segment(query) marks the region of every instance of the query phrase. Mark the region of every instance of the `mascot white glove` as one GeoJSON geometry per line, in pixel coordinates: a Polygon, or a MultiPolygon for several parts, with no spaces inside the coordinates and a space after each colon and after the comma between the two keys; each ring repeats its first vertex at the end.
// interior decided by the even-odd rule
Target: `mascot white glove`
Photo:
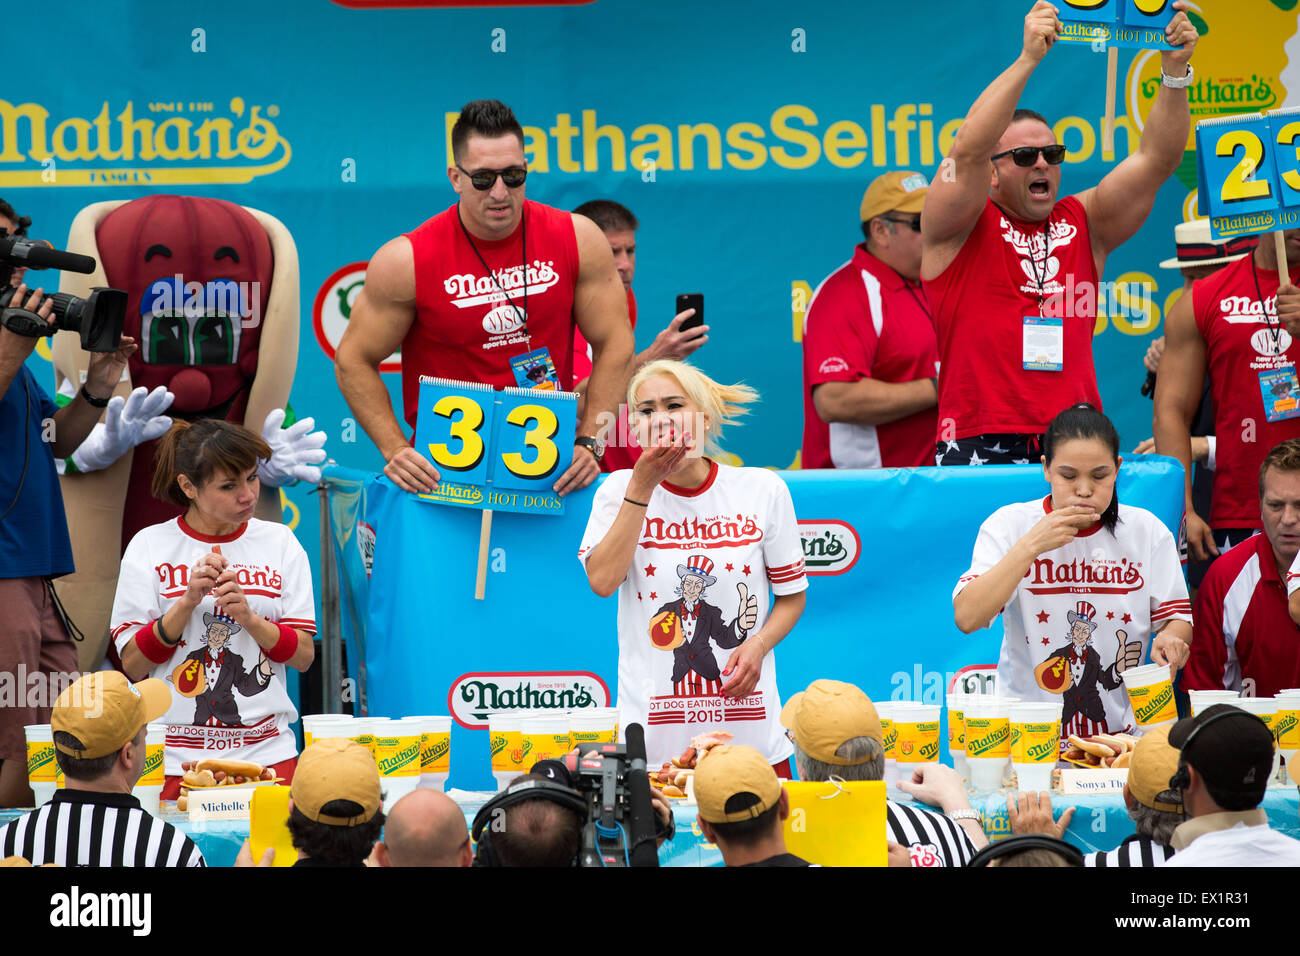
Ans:
{"type": "Polygon", "coordinates": [[[79,472],[93,472],[109,466],[129,450],[140,444],[160,437],[170,429],[173,423],[171,418],[160,413],[170,408],[175,396],[162,385],[150,391],[142,386],[133,390],[128,397],[114,396],[107,405],[104,422],[95,425],[91,432],[71,456],[71,461],[79,472]]]}
{"type": "Polygon", "coordinates": [[[327,437],[323,431],[313,431],[314,419],[309,417],[298,421],[287,429],[281,428],[286,414],[283,409],[273,409],[267,416],[262,431],[262,437],[272,449],[271,459],[259,461],[258,472],[261,481],[271,487],[280,487],[301,480],[316,484],[320,483],[321,471],[316,465],[326,459],[327,454],[323,447],[327,437]]]}

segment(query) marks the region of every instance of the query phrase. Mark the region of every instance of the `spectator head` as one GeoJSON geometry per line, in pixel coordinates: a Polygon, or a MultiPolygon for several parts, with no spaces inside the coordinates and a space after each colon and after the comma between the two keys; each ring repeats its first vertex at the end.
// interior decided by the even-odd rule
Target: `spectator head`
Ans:
{"type": "Polygon", "coordinates": [[[419,789],[400,798],[393,806],[387,817],[382,840],[375,845],[375,859],[381,866],[402,867],[469,867],[473,859],[469,836],[462,809],[442,792],[430,789],[419,789]]]}
{"type": "Polygon", "coordinates": [[[929,184],[924,174],[908,171],[893,171],[879,176],[867,187],[860,205],[860,220],[867,251],[912,282],[919,281],[921,257],[921,239],[919,221],[929,184]]]}
{"type": "Polygon", "coordinates": [[[255,505],[258,487],[257,470],[259,460],[271,458],[271,450],[264,440],[248,429],[229,421],[213,419],[200,419],[193,422],[178,419],[159,441],[155,453],[155,470],[152,481],[152,494],[184,510],[194,506],[206,512],[215,509],[223,512],[244,504],[251,497],[255,505]]]}
{"type": "Polygon", "coordinates": [[[384,825],[380,780],[373,756],[368,749],[354,741],[343,738],[325,738],[314,742],[300,756],[291,783],[289,828],[293,845],[301,855],[333,866],[359,866],[369,854],[384,825]]]}
{"type": "Polygon", "coordinates": [[[1018,108],[991,154],[1000,157],[991,161],[992,175],[990,197],[996,204],[1023,222],[1038,223],[1047,219],[1056,201],[1059,188],[1061,171],[1060,160],[1051,164],[1041,150],[1036,152],[1029,166],[1019,166],[1010,151],[1026,147],[1058,147],[1056,136],[1047,120],[1036,111],[1018,108]]]}
{"type": "Polygon", "coordinates": [[[1044,475],[1051,486],[1052,510],[1075,505],[1094,507],[1099,512],[1101,525],[1112,534],[1119,518],[1119,502],[1115,484],[1122,459],[1119,454],[1119,436],[1112,422],[1091,404],[1079,403],[1057,414],[1048,426],[1042,442],[1044,475]]]}
{"type": "Polygon", "coordinates": [[[1197,219],[1190,222],[1178,222],[1174,228],[1176,255],[1159,263],[1161,269],[1179,269],[1186,284],[1214,273],[1224,266],[1250,254],[1258,243],[1259,237],[1255,235],[1241,236],[1216,242],[1212,239],[1209,219],[1197,219]]]}
{"type": "Polygon", "coordinates": [[[1289,439],[1272,448],[1261,464],[1259,475],[1260,506],[1263,529],[1276,557],[1279,571],[1283,573],[1293,564],[1300,550],[1300,439],[1289,439]]]}
{"type": "MultiPolygon", "coordinates": [[[[7,201],[0,199],[0,235],[26,235],[31,222],[30,217],[19,217],[14,209],[7,201]]],[[[27,271],[26,267],[12,267],[9,286],[16,287],[24,281],[24,276],[27,271]]]]}
{"type": "Polygon", "coordinates": [[[1259,717],[1227,704],[1215,704],[1194,717],[1181,719],[1169,730],[1169,744],[1180,751],[1179,768],[1168,786],[1181,790],[1184,805],[1190,818],[1223,811],[1243,811],[1257,808],[1263,800],[1274,758],[1273,734],[1259,717]]]}
{"type": "Polygon", "coordinates": [[[985,867],[1084,867],[1083,853],[1076,847],[1059,838],[1040,834],[1023,834],[1009,837],[987,845],[971,859],[969,866],[974,868],[985,867]]]}
{"type": "Polygon", "coordinates": [[[519,777],[481,809],[474,819],[472,834],[477,843],[474,865],[493,867],[571,867],[576,865],[581,844],[586,805],[581,794],[538,773],[530,773],[519,777]]]}
{"type": "Polygon", "coordinates": [[[624,206],[611,200],[600,199],[586,202],[576,208],[573,213],[585,216],[595,222],[609,240],[617,269],[626,289],[631,286],[635,270],[635,234],[639,224],[634,214],[624,206]]]}
{"type": "Polygon", "coordinates": [[[854,684],[820,678],[789,699],[783,708],[780,718],[794,742],[798,778],[805,781],[826,781],[834,774],[847,781],[882,780],[884,769],[883,734],[879,716],[871,700],[854,684]]]}
{"type": "Polygon", "coordinates": [[[146,725],[164,715],[171,706],[171,691],[163,681],[151,678],[132,684],[121,672],[101,671],[82,676],[58,696],[53,707],[51,722],[57,764],[70,783],[91,783],[125,793],[134,787],[144,769],[146,725]]]}
{"type": "Polygon", "coordinates": [[[709,750],[699,762],[695,774],[695,792],[701,829],[706,839],[717,844],[727,866],[735,866],[786,853],[781,823],[789,816],[788,797],[775,772],[761,753],[748,746],[722,745],[709,750]]]}
{"type": "Polygon", "coordinates": [[[719,455],[723,429],[748,412],[747,406],[759,400],[757,392],[744,384],[722,385],[688,363],[665,358],[647,363],[633,375],[628,387],[627,400],[631,422],[643,447],[650,447],[657,429],[672,425],[678,432],[690,434],[693,447],[708,455],[719,455]]]}
{"type": "Polygon", "coordinates": [[[1169,727],[1162,727],[1148,732],[1141,737],[1132,754],[1124,796],[1130,816],[1134,821],[1137,835],[1164,846],[1170,846],[1174,829],[1187,819],[1179,791],[1170,787],[1170,780],[1178,770],[1179,752],[1169,744],[1169,727]]]}

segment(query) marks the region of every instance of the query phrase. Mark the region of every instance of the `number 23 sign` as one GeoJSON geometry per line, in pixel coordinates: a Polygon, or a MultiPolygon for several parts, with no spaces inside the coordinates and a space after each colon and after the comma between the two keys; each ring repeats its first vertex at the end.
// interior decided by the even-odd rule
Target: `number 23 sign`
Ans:
{"type": "Polygon", "coordinates": [[[563,514],[564,502],[551,490],[557,476],[568,466],[576,420],[576,394],[568,392],[511,388],[499,390],[480,384],[421,377],[414,448],[429,457],[442,477],[435,491],[417,496],[423,500],[469,508],[541,514],[563,514]]]}
{"type": "Polygon", "coordinates": [[[1214,239],[1300,227],[1300,110],[1285,109],[1266,113],[1242,114],[1203,121],[1197,124],[1198,204],[1202,213],[1208,213],[1214,239]]]}

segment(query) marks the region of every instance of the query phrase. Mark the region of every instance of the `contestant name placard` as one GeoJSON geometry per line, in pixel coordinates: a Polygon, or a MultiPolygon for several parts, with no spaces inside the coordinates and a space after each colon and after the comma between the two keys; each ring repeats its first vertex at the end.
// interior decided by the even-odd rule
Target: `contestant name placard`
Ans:
{"type": "Polygon", "coordinates": [[[1290,108],[1261,113],[1248,113],[1201,121],[1196,128],[1196,138],[1199,210],[1209,216],[1213,240],[1300,227],[1300,109],[1290,108]]]}
{"type": "Polygon", "coordinates": [[[1176,13],[1170,0],[1062,0],[1057,1],[1062,28],[1058,38],[1063,42],[1095,44],[1099,49],[1109,47],[1172,50],[1165,38],[1165,29],[1176,13]]]}
{"type": "Polygon", "coordinates": [[[570,465],[576,418],[576,393],[550,390],[498,389],[482,384],[421,376],[414,448],[431,460],[442,478],[434,492],[416,495],[423,500],[460,507],[535,514],[563,514],[565,501],[551,490],[557,477],[570,465]]]}

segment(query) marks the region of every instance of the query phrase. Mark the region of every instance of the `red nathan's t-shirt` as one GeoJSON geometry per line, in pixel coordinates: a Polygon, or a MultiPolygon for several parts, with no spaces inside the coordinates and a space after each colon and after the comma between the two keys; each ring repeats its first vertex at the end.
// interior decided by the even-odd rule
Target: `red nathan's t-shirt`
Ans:
{"type": "Polygon", "coordinates": [[[1081,401],[1101,407],[1093,361],[1092,346],[1098,280],[1086,214],[1074,196],[1056,202],[1046,224],[1023,222],[1008,216],[990,200],[956,258],[941,275],[924,283],[937,329],[941,366],[938,409],[939,439],[991,433],[1041,434],[1058,412],[1081,401]],[[1057,303],[1044,302],[1043,315],[1068,313],[1063,319],[1063,371],[1030,371],[1023,368],[1023,318],[1040,315],[1037,274],[1043,280],[1043,296],[1060,295],[1057,303]],[[947,420],[954,422],[955,434],[944,434],[947,420]]]}
{"type": "MultiPolygon", "coordinates": [[[[1300,417],[1271,422],[1267,421],[1259,374],[1298,364],[1300,349],[1277,319],[1276,297],[1279,284],[1276,269],[1255,269],[1250,255],[1195,283],[1191,291],[1195,322],[1204,341],[1214,409],[1217,441],[1210,521],[1211,528],[1261,527],[1257,471],[1268,452],[1280,442],[1300,436],[1300,417]]],[[[1292,282],[1300,281],[1300,269],[1291,269],[1292,282]]]]}
{"type": "Polygon", "coordinates": [[[837,422],[828,424],[818,416],[812,397],[813,387],[829,382],[853,382],[868,378],[895,383],[931,378],[938,374],[939,356],[933,323],[928,313],[923,289],[910,283],[859,244],[851,260],[827,277],[818,287],[809,306],[803,334],[805,419],[802,466],[808,468],[916,467],[933,464],[937,412],[933,407],[889,423],[873,426],[837,422]]]}
{"type": "Polygon", "coordinates": [[[577,241],[570,213],[525,200],[521,223],[510,236],[500,240],[472,239],[479,256],[466,239],[455,204],[406,235],[413,248],[416,290],[416,318],[402,343],[402,379],[405,419],[414,428],[418,405],[419,377],[425,375],[511,387],[517,384],[510,365],[511,358],[544,347],[549,350],[563,389],[572,388],[573,301],[579,268],[577,241]],[[524,232],[527,238],[527,336],[518,314],[525,312],[524,232]],[[487,275],[478,256],[492,269],[487,275]]]}
{"type": "MultiPolygon", "coordinates": [[[[641,453],[641,449],[632,433],[626,409],[621,396],[617,423],[606,437],[607,443],[602,464],[602,471],[609,473],[634,466],[641,453]]],[[[593,368],[591,348],[579,329],[574,329],[573,379],[575,384],[589,377],[593,368]]],[[[632,329],[635,330],[637,318],[636,300],[631,287],[625,287],[629,318],[632,329]]]]}

